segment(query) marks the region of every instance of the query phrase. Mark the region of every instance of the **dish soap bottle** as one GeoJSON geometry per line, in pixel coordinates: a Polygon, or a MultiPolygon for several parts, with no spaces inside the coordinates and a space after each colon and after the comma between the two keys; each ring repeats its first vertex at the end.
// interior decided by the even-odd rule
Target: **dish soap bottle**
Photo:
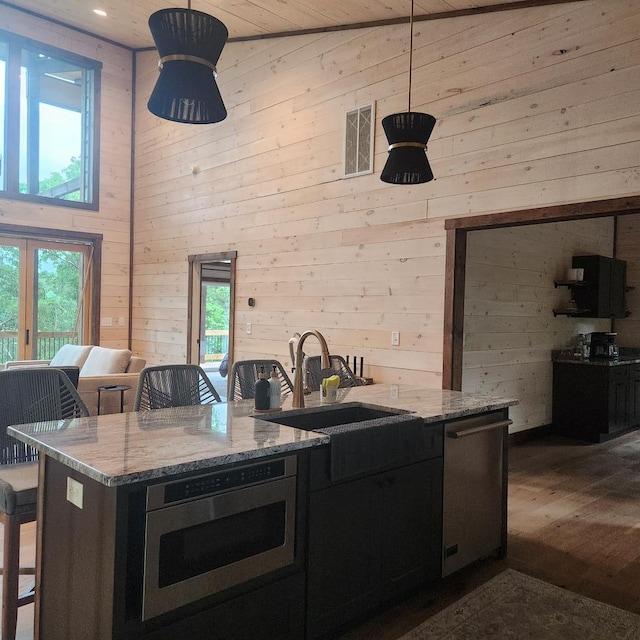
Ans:
{"type": "Polygon", "coordinates": [[[264,371],[264,367],[262,367],[255,384],[255,396],[254,401],[256,410],[260,410],[264,411],[270,409],[269,395],[270,385],[266,378],[264,371]]]}
{"type": "Polygon", "coordinates": [[[281,405],[281,386],[280,381],[278,377],[277,366],[273,365],[270,379],[269,380],[269,395],[270,409],[273,410],[280,409],[281,405]]]}

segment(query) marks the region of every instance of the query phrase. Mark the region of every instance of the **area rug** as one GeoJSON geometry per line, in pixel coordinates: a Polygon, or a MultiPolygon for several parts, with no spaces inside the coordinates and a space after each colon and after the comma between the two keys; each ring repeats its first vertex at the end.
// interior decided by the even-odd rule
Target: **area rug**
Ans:
{"type": "Polygon", "coordinates": [[[400,640],[638,640],[640,636],[640,616],[582,596],[513,570],[508,569],[431,618],[412,631],[404,635],[400,640]]]}

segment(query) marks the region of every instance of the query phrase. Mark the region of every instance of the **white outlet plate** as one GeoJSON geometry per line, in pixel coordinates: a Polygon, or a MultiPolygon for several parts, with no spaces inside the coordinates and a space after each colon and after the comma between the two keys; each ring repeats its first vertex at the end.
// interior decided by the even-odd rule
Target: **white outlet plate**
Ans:
{"type": "Polygon", "coordinates": [[[70,477],[67,477],[67,500],[73,504],[80,509],[84,508],[83,507],[83,484],[77,481],[70,477]]]}
{"type": "Polygon", "coordinates": [[[249,335],[252,333],[252,324],[250,323],[246,323],[246,334],[249,335]]]}
{"type": "Polygon", "coordinates": [[[395,331],[391,331],[391,345],[394,346],[399,346],[400,342],[400,336],[399,332],[395,331]]]}
{"type": "Polygon", "coordinates": [[[125,325],[125,318],[123,317],[119,317],[118,320],[118,326],[120,327],[124,327],[125,325]]]}

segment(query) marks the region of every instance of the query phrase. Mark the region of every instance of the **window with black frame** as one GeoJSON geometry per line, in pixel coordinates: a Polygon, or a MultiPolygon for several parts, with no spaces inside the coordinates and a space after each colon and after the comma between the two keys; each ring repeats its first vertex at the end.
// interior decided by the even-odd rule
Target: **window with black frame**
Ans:
{"type": "Polygon", "coordinates": [[[43,202],[54,202],[58,205],[98,209],[98,160],[94,152],[98,147],[97,100],[101,63],[56,49],[4,32],[0,32],[0,118],[4,125],[0,130],[1,163],[0,168],[0,196],[43,202]]]}

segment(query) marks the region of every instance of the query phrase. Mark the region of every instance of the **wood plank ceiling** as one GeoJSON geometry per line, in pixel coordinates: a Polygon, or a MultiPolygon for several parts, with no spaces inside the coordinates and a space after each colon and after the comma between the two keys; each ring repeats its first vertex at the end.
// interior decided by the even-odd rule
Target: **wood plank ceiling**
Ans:
{"type": "MultiPolygon", "coordinates": [[[[406,21],[410,12],[410,0],[395,2],[382,0],[192,0],[191,8],[211,14],[226,24],[231,38],[265,37],[271,34],[292,33],[311,30],[331,30],[347,26],[392,21],[406,21]]],[[[164,7],[188,7],[188,0],[25,0],[10,2],[0,0],[1,4],[24,10],[71,26],[134,49],[153,47],[153,42],[147,25],[148,15],[164,7]],[[106,11],[107,17],[95,15],[94,8],[106,11]]],[[[561,3],[572,0],[415,0],[414,15],[418,17],[442,17],[446,14],[458,15],[462,13],[561,3]]]]}

